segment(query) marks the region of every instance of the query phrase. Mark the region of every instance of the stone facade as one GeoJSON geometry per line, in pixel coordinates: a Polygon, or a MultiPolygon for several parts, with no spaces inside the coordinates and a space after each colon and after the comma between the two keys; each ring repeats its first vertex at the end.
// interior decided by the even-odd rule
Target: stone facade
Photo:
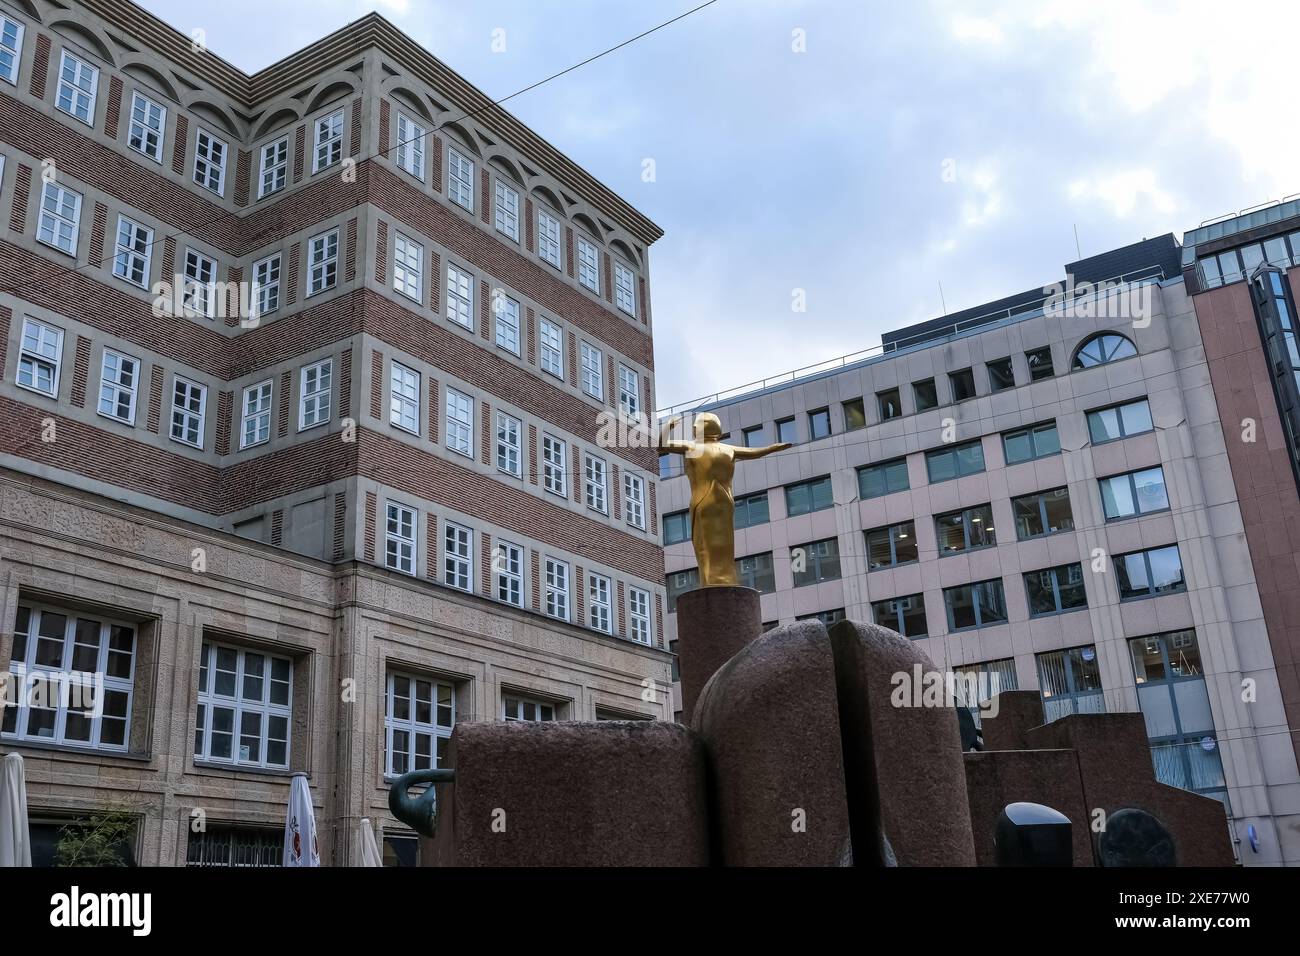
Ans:
{"type": "Polygon", "coordinates": [[[652,407],[654,384],[647,255],[660,229],[377,15],[367,16],[259,73],[247,76],[126,0],[85,0],[72,7],[36,0],[0,10],[20,31],[14,75],[0,82],[0,470],[4,491],[0,660],[10,661],[17,628],[36,606],[136,628],[127,750],[80,750],[7,735],[0,742],[27,754],[33,818],[125,804],[142,814],[135,858],[151,864],[186,860],[185,820],[194,808],[225,824],[280,825],[291,769],[311,773],[326,861],[343,861],[347,826],[361,816],[391,823],[384,802],[385,686],[390,671],[453,687],[456,720],[501,719],[507,692],[545,704],[556,717],[670,717],[662,629],[662,572],[652,451],[605,445],[599,431],[605,418],[652,407]],[[293,664],[287,765],[272,770],[194,759],[200,647],[213,641],[293,664]],[[548,484],[541,455],[548,439],[561,442],[564,475],[548,484]],[[190,267],[199,298],[159,307],[190,267]],[[48,205],[63,196],[72,239],[52,235],[48,205]],[[104,389],[117,355],[132,363],[125,390],[104,389]],[[68,86],[69,69],[94,79],[68,86]],[[593,467],[604,496],[589,492],[593,467]],[[240,296],[263,304],[253,316],[240,296]]]}

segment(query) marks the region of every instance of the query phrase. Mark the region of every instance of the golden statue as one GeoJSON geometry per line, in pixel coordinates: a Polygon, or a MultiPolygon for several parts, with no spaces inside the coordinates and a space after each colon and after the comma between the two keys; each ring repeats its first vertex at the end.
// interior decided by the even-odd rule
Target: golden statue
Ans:
{"type": "Polygon", "coordinates": [[[690,515],[693,547],[697,558],[701,586],[735,586],[737,582],[735,562],[733,478],[736,459],[755,459],[791,447],[791,443],[778,443],[759,448],[737,447],[720,441],[722,431],[720,419],[712,413],[701,413],[694,418],[694,440],[674,440],[669,436],[681,419],[674,417],[666,423],[661,434],[659,454],[680,454],[684,456],[684,470],[691,487],[690,515]]]}

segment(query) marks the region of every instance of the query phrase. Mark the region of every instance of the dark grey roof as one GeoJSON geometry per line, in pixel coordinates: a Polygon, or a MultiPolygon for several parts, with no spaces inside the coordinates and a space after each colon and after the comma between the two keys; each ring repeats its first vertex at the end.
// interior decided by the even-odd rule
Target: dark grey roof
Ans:
{"type": "MultiPolygon", "coordinates": [[[[1141,241],[1066,264],[1064,270],[1065,276],[1073,276],[1075,284],[1099,282],[1125,276],[1140,278],[1151,276],[1170,278],[1181,274],[1181,247],[1172,232],[1154,238],[1141,241]]],[[[1043,290],[1062,280],[1054,280],[1041,286],[883,334],[882,343],[886,349],[913,344],[948,334],[954,326],[985,317],[991,322],[1016,313],[1034,311],[1052,294],[1043,290]]],[[[973,322],[968,327],[975,327],[983,323],[973,322]]]]}

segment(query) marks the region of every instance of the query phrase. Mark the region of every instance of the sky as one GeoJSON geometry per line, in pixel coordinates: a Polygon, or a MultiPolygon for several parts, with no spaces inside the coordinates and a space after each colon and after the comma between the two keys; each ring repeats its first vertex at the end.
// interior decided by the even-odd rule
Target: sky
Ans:
{"type": "MultiPolygon", "coordinates": [[[[1040,0],[1036,2],[719,0],[684,20],[508,102],[505,108],[666,230],[650,253],[658,406],[666,407],[878,345],[881,333],[1063,278],[1064,263],[1166,232],[1182,233],[1206,220],[1300,191],[1300,126],[1286,105],[1295,82],[1293,38],[1300,30],[1300,4],[1040,0]]],[[[494,99],[504,97],[694,7],[703,0],[224,0],[144,0],[145,7],[187,33],[202,28],[209,49],[249,72],[259,69],[375,9],[494,99]]]]}

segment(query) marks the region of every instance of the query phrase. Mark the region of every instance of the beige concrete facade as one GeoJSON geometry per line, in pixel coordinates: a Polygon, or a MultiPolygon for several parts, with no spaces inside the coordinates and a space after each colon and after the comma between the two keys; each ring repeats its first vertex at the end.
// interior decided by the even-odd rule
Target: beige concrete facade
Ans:
{"type": "Polygon", "coordinates": [[[0,658],[9,659],[18,604],[43,603],[134,623],[139,630],[136,695],[128,752],[123,755],[5,740],[2,749],[25,755],[30,815],[80,815],[109,806],[135,812],[141,820],[133,857],[141,864],[182,865],[192,822],[283,828],[291,772],[309,773],[324,864],[346,864],[356,820],[368,816],[390,834],[406,832],[388,813],[384,762],[385,678],[390,670],[449,680],[455,688],[456,721],[500,719],[503,694],[514,691],[555,704],[557,718],[593,720],[606,713],[668,719],[668,706],[643,700],[646,679],[667,685],[669,655],[391,572],[355,563],[333,566],[153,515],[94,496],[5,472],[0,481],[0,658]],[[201,763],[193,755],[199,648],[204,640],[225,641],[290,657],[295,662],[290,769],[278,772],[201,763]],[[196,549],[201,549],[207,570],[193,572],[196,549]]]}
{"type": "MultiPolygon", "coordinates": [[[[776,587],[761,597],[764,623],[786,623],[802,615],[843,609],[849,619],[872,620],[872,602],[923,593],[929,634],[917,642],[944,669],[1012,658],[1019,689],[1039,688],[1035,654],[1094,645],[1107,712],[1140,709],[1127,639],[1188,628],[1196,631],[1227,785],[1233,835],[1242,863],[1300,864],[1300,782],[1225,449],[1224,423],[1220,422],[1193,307],[1180,279],[1148,285],[1154,307],[1149,324],[1125,318],[1051,317],[1040,312],[941,338],[700,409],[717,413],[733,443],[741,443],[742,430],[762,425],[770,442],[776,421],[795,419],[797,447],[736,468],[735,497],[769,490],[770,521],[737,531],[736,557],[772,552],[776,587]],[[1121,602],[1110,556],[1177,542],[1187,590],[1121,602]],[[1105,520],[1097,478],[1161,464],[1171,506],[1165,511],[1118,521],[1105,520]],[[1031,618],[1022,573],[1076,562],[1082,564],[1087,608],[1031,618]],[[942,588],[1002,578],[1008,623],[949,632],[942,588]],[[1068,488],[1075,530],[1018,542],[1010,499],[1063,486],[1068,488]],[[997,532],[997,545],[940,557],[934,515],[990,502],[997,532]],[[1155,430],[1094,446],[1091,442],[1085,412],[1147,397],[1155,430]],[[920,560],[903,566],[867,571],[864,532],[907,520],[914,520],[920,560]],[[926,450],[979,438],[986,466],[981,473],[933,484],[927,480],[926,450]],[[828,538],[838,540],[841,578],[795,588],[789,549],[828,538]],[[1055,419],[1062,451],[1033,461],[1006,465],[1001,433],[1055,419]],[[1138,355],[1094,368],[1070,371],[1075,351],[1091,334],[1111,327],[1133,340],[1138,355]],[[859,495],[857,468],[906,456],[909,488],[863,501],[859,495]],[[832,479],[834,506],[788,518],[783,486],[827,475],[832,479]],[[948,391],[948,373],[967,368],[974,372],[977,397],[954,404],[948,391]],[[1025,352],[1051,347],[1055,376],[1030,383],[1025,352]],[[985,363],[1011,356],[1016,386],[992,393],[985,363]],[[932,378],[937,382],[939,407],[917,413],[910,383],[932,378]],[[904,414],[883,422],[874,396],[897,386],[904,414]],[[867,426],[846,431],[842,402],[865,398],[867,426]],[[809,411],[830,411],[832,436],[809,442],[809,411]],[[1247,846],[1248,825],[1263,837],[1259,854],[1247,846]]],[[[661,483],[661,510],[668,520],[689,505],[689,487],[680,475],[661,483]]],[[[666,546],[667,576],[696,565],[688,540],[666,546]]],[[[675,613],[667,615],[670,642],[676,633],[675,613]]]]}

